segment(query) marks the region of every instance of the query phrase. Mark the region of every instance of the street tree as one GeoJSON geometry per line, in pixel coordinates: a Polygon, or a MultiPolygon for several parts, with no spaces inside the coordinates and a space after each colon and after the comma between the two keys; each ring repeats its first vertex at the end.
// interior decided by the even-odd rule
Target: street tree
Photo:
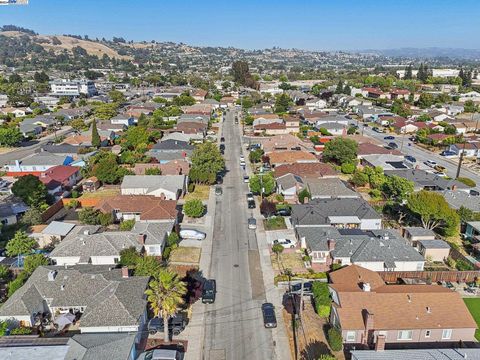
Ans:
{"type": "Polygon", "coordinates": [[[283,269],[283,265],[281,265],[281,254],[283,253],[284,249],[284,248],[281,244],[275,243],[272,247],[272,251],[276,256],[276,258],[279,269],[280,271],[282,267],[283,269]]]}
{"type": "Polygon", "coordinates": [[[217,146],[212,143],[208,142],[198,145],[193,151],[191,159],[192,163],[192,167],[190,171],[189,176],[192,182],[197,183],[213,184],[216,179],[216,175],[225,169],[225,162],[217,146]]]}
{"type": "Polygon", "coordinates": [[[148,301],[153,312],[156,317],[163,318],[164,326],[164,340],[167,344],[169,341],[168,322],[169,318],[175,315],[180,310],[180,306],[184,303],[184,296],[186,295],[187,291],[186,283],[180,280],[178,275],[170,270],[161,268],[150,282],[149,287],[145,292],[148,301]]]}
{"type": "Polygon", "coordinates": [[[5,146],[9,147],[12,146],[16,146],[23,140],[23,136],[19,129],[15,127],[3,127],[5,128],[0,128],[0,146],[5,146]]]}

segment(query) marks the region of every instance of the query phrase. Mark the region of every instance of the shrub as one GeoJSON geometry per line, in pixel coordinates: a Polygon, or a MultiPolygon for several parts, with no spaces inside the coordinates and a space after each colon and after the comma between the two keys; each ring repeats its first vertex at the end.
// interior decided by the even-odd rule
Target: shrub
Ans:
{"type": "Polygon", "coordinates": [[[10,335],[29,335],[32,333],[32,329],[27,327],[18,327],[20,328],[15,328],[10,331],[10,335]]]}
{"type": "Polygon", "coordinates": [[[472,187],[476,187],[476,182],[473,180],[469,178],[465,177],[458,177],[457,180],[468,186],[472,187]]]}
{"type": "Polygon", "coordinates": [[[72,190],[71,195],[73,199],[74,197],[74,199],[79,197],[80,195],[79,191],[75,190],[72,190]]]}
{"type": "Polygon", "coordinates": [[[300,202],[300,203],[304,204],[306,198],[311,199],[311,195],[308,191],[307,189],[304,189],[298,193],[298,198],[300,202]]]}
{"type": "Polygon", "coordinates": [[[198,199],[193,199],[186,202],[185,203],[183,207],[183,210],[186,215],[193,218],[198,218],[202,216],[203,216],[205,208],[204,207],[203,203],[198,199]]]}
{"type": "Polygon", "coordinates": [[[330,305],[331,301],[327,283],[314,282],[312,286],[313,297],[317,314],[322,317],[327,318],[330,314],[330,305]]]}
{"type": "Polygon", "coordinates": [[[8,283],[8,292],[7,296],[10,297],[20,288],[22,287],[25,282],[28,278],[28,274],[25,272],[21,272],[17,277],[17,278],[12,281],[8,283]]]}
{"type": "Polygon", "coordinates": [[[356,167],[354,163],[353,163],[348,162],[341,165],[341,172],[345,174],[353,174],[355,171],[356,167]]]}
{"type": "Polygon", "coordinates": [[[81,210],[78,215],[79,215],[79,221],[83,223],[89,225],[98,225],[100,224],[99,217],[100,212],[92,207],[86,207],[81,210]]]}
{"type": "Polygon", "coordinates": [[[113,223],[113,215],[110,213],[100,213],[98,216],[98,220],[101,225],[103,226],[107,226],[113,223]]]}
{"type": "Polygon", "coordinates": [[[370,195],[372,199],[378,199],[382,198],[382,192],[378,189],[373,189],[369,191],[369,195],[370,195]]]}
{"type": "Polygon", "coordinates": [[[75,209],[79,207],[80,203],[78,200],[74,199],[70,201],[64,206],[68,209],[75,209]]]}
{"type": "Polygon", "coordinates": [[[128,248],[120,250],[120,265],[124,266],[133,267],[137,264],[141,257],[139,253],[136,250],[133,246],[128,248]]]}
{"type": "Polygon", "coordinates": [[[129,231],[133,228],[135,224],[135,220],[133,219],[129,220],[125,220],[121,222],[119,227],[121,231],[129,231]]]}
{"type": "Polygon", "coordinates": [[[180,239],[178,234],[175,232],[171,232],[167,238],[167,246],[171,247],[177,245],[180,239]]]}
{"type": "Polygon", "coordinates": [[[457,270],[462,271],[469,271],[474,270],[474,269],[473,265],[466,261],[461,259],[457,260],[457,261],[455,266],[457,270]]]}
{"type": "Polygon", "coordinates": [[[336,360],[335,356],[331,355],[323,354],[317,359],[320,360],[336,360]]]}
{"type": "Polygon", "coordinates": [[[170,247],[165,247],[162,254],[162,258],[166,260],[168,259],[172,250],[172,248],[170,247]]]}
{"type": "Polygon", "coordinates": [[[364,186],[369,182],[369,178],[368,175],[361,171],[359,171],[357,170],[354,174],[351,179],[351,182],[356,186],[361,187],[359,186],[364,186]]]}
{"type": "Polygon", "coordinates": [[[341,334],[339,330],[335,328],[330,328],[327,333],[327,340],[329,344],[331,349],[334,351],[341,351],[342,349],[342,338],[341,334]]]}
{"type": "Polygon", "coordinates": [[[195,191],[195,184],[193,183],[189,183],[188,186],[188,192],[190,193],[195,191]]]}
{"type": "Polygon", "coordinates": [[[447,259],[447,265],[452,268],[456,268],[456,262],[453,258],[449,257],[447,259]]]}
{"type": "Polygon", "coordinates": [[[161,169],[156,167],[152,167],[154,168],[147,168],[145,171],[145,175],[161,175],[162,173],[161,174],[161,169]]]}
{"type": "Polygon", "coordinates": [[[343,266],[342,264],[334,263],[336,264],[332,264],[331,269],[332,267],[332,271],[335,271],[342,268],[343,266]]]}

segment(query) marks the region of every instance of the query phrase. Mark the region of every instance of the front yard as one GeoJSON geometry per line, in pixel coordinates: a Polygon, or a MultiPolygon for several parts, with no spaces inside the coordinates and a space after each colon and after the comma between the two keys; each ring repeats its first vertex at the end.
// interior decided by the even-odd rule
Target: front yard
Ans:
{"type": "Polygon", "coordinates": [[[194,191],[185,195],[184,200],[186,201],[194,199],[204,200],[208,200],[210,192],[210,186],[206,185],[196,185],[194,191]]]}
{"type": "MultiPolygon", "coordinates": [[[[474,318],[476,322],[478,327],[480,327],[480,298],[465,298],[463,299],[470,312],[474,318]]],[[[475,333],[475,338],[476,336],[477,341],[480,341],[480,329],[477,329],[475,333]]]]}
{"type": "Polygon", "coordinates": [[[292,252],[285,252],[280,255],[280,265],[277,261],[277,256],[274,254],[271,255],[271,260],[272,266],[275,272],[282,272],[286,268],[290,269],[293,273],[302,272],[306,270],[304,263],[302,259],[302,253],[296,251],[292,252]]]}
{"type": "Polygon", "coordinates": [[[198,264],[200,260],[201,248],[191,247],[184,247],[180,246],[172,250],[170,254],[169,261],[175,264],[198,264]]]}
{"type": "Polygon", "coordinates": [[[264,227],[266,231],[287,229],[286,228],[286,226],[284,218],[280,216],[275,216],[277,217],[271,217],[267,219],[264,220],[264,227]]]}

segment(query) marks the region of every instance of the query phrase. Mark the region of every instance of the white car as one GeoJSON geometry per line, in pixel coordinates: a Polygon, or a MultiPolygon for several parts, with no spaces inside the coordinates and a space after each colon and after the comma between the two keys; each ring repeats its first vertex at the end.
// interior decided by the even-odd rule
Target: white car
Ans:
{"type": "Polygon", "coordinates": [[[296,242],[288,239],[278,239],[276,240],[273,241],[274,246],[275,244],[279,244],[283,246],[285,248],[295,248],[297,244],[296,242]]]}
{"type": "Polygon", "coordinates": [[[425,164],[426,165],[430,167],[434,167],[438,164],[436,162],[431,160],[428,160],[424,162],[425,164]]]}
{"type": "Polygon", "coordinates": [[[206,236],[206,234],[197,230],[189,229],[183,229],[185,230],[181,230],[179,233],[180,238],[185,239],[200,240],[204,240],[206,236]]]}
{"type": "Polygon", "coordinates": [[[245,183],[249,183],[249,176],[243,176],[243,182],[245,183]]]}
{"type": "Polygon", "coordinates": [[[245,158],[242,154],[240,157],[240,162],[245,162],[245,158]]]}

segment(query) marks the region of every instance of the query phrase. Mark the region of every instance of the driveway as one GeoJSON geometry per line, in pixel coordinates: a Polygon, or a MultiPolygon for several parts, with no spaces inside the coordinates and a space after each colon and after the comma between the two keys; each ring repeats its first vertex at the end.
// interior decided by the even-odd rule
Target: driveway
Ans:
{"type": "Polygon", "coordinates": [[[283,230],[279,230],[265,231],[267,242],[270,245],[272,245],[274,240],[281,239],[289,239],[293,241],[297,240],[293,229],[285,229],[283,230]]]}

